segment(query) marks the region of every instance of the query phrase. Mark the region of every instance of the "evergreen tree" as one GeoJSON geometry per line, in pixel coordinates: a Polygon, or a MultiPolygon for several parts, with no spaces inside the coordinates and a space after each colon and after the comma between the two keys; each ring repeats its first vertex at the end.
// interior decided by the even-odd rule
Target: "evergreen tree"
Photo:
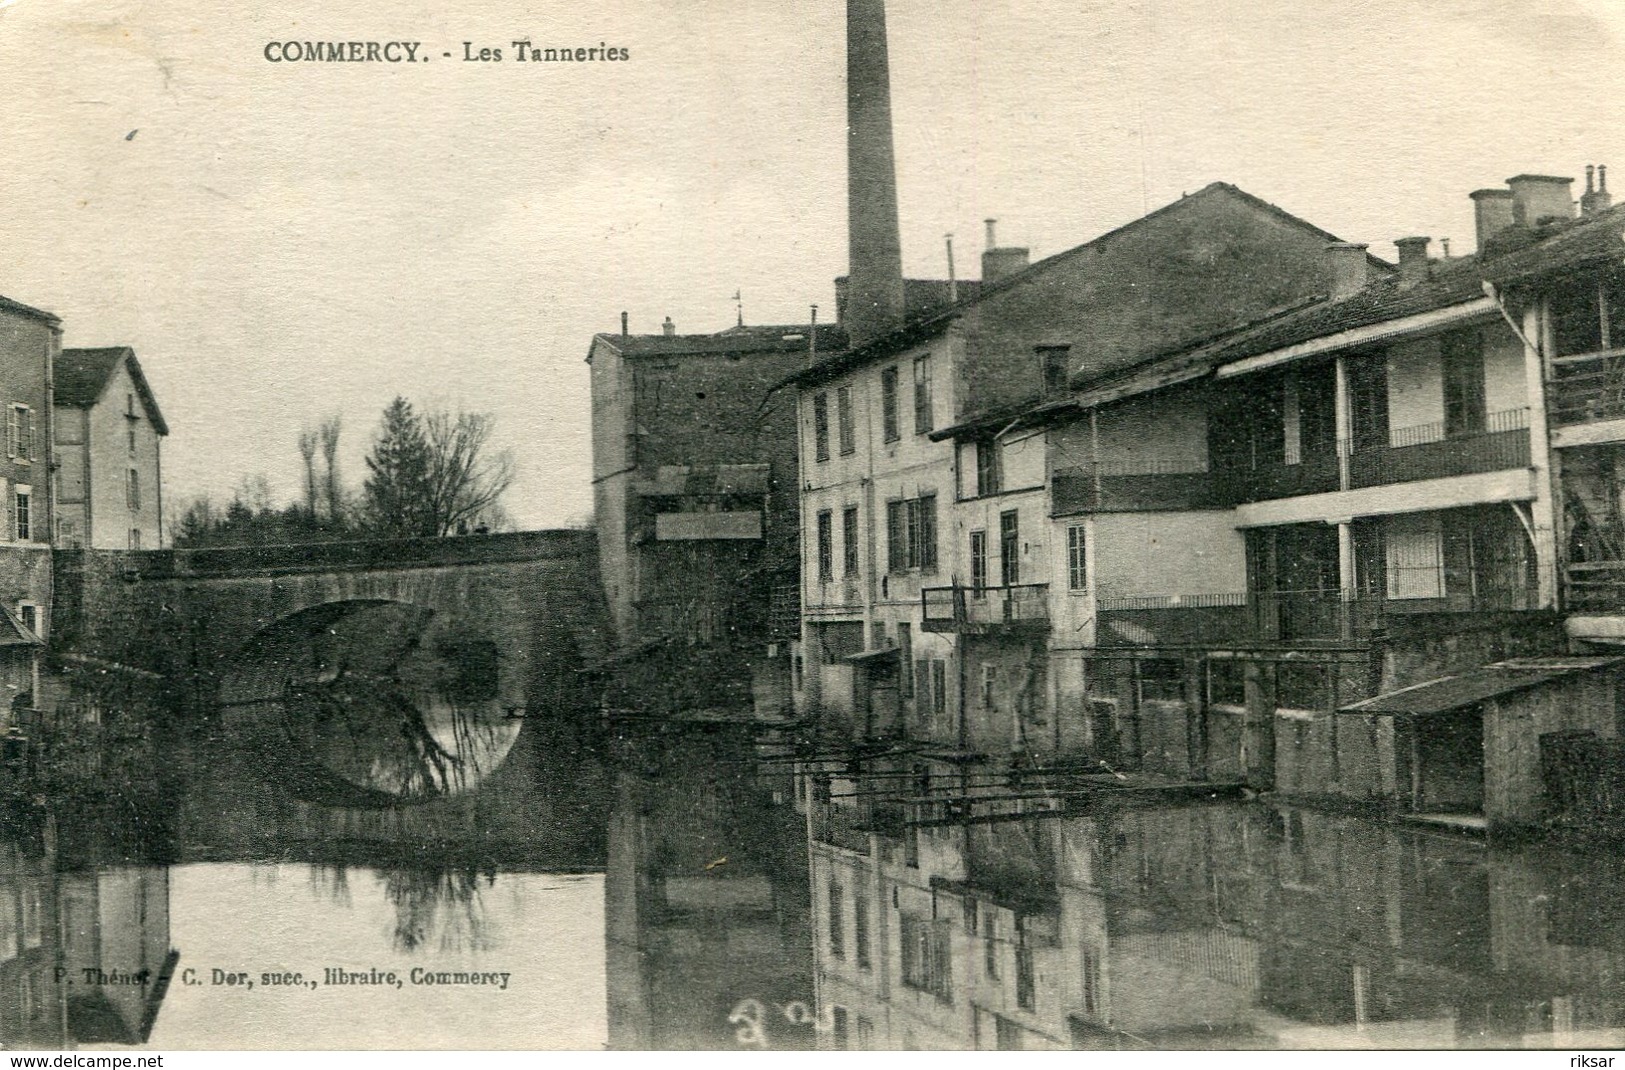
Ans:
{"type": "Polygon", "coordinates": [[[397,538],[440,535],[430,509],[432,498],[430,449],[421,420],[407,399],[398,396],[386,409],[371,452],[365,461],[369,474],[363,489],[363,508],[366,526],[376,536],[397,538]]]}

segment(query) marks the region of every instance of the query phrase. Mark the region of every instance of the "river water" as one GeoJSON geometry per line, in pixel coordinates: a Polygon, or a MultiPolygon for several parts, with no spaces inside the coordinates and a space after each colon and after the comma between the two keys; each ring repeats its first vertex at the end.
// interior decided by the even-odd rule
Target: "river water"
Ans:
{"type": "MultiPolygon", "coordinates": [[[[1617,854],[1495,846],[1462,835],[1249,799],[1166,802],[1126,799],[897,745],[857,754],[731,726],[600,726],[592,715],[539,716],[498,726],[468,747],[486,765],[462,787],[377,806],[296,762],[268,762],[264,738],[223,716],[195,721],[129,709],[97,712],[96,747],[12,798],[0,823],[0,1040],[7,1048],[1223,1048],[1592,1047],[1625,1043],[1625,909],[1617,854]]],[[[399,738],[379,743],[390,769],[369,766],[353,736],[327,768],[369,791],[402,784],[399,738]]],[[[430,725],[442,741],[480,733],[430,725]]]]}

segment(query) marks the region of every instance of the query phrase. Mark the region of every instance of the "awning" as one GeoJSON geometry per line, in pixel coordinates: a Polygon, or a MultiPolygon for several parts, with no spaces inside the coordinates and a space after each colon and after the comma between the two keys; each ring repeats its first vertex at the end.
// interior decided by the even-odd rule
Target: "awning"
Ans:
{"type": "Polygon", "coordinates": [[[864,665],[883,664],[887,659],[894,660],[898,659],[900,651],[896,646],[881,649],[865,651],[847,656],[843,659],[851,664],[864,665]]]}
{"type": "Polygon", "coordinates": [[[1625,658],[1554,658],[1519,659],[1498,663],[1460,674],[1445,677],[1393,691],[1339,708],[1339,713],[1429,715],[1447,712],[1503,695],[1531,688],[1568,675],[1620,665],[1625,658]]]}

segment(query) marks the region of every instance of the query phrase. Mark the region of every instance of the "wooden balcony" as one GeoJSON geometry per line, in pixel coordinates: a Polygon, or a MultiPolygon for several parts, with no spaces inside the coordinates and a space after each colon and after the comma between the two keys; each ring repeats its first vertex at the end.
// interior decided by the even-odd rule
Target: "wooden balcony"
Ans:
{"type": "Polygon", "coordinates": [[[922,630],[930,632],[988,635],[1003,633],[1044,633],[1049,627],[1048,584],[1018,584],[1005,586],[978,588],[958,585],[921,588],[922,630]]]}
{"type": "Polygon", "coordinates": [[[1055,469],[1052,481],[1052,515],[1060,516],[1093,513],[1163,511],[1230,508],[1236,503],[1228,485],[1207,471],[1160,471],[1124,472],[1102,463],[1055,469]]]}
{"type": "Polygon", "coordinates": [[[1350,487],[1359,488],[1498,471],[1526,467],[1530,464],[1529,409],[1521,408],[1487,415],[1481,429],[1468,433],[1449,434],[1443,422],[1398,429],[1390,434],[1388,445],[1348,448],[1350,487]]]}

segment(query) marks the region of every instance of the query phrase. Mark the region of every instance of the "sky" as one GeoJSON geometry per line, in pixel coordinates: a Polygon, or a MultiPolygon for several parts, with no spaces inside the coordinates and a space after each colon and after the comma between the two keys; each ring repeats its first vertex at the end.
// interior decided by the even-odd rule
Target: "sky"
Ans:
{"type": "MultiPolygon", "coordinates": [[[[355,486],[381,411],[393,396],[494,414],[499,446],[513,451],[520,472],[506,505],[520,528],[580,522],[591,510],[587,350],[594,331],[616,331],[624,309],[635,332],[723,330],[735,321],[737,290],[747,324],[804,322],[814,302],[827,320],[845,260],[844,4],[806,0],[566,0],[560,3],[289,0],[279,5],[143,0],[0,0],[0,193],[7,216],[0,293],[61,316],[66,346],[134,345],[172,429],[163,454],[167,501],[228,497],[243,478],[261,474],[287,499],[300,488],[299,431],[337,413],[344,421],[340,468],[355,486]],[[287,64],[264,59],[267,41],[420,40],[429,64],[287,64]],[[543,45],[624,47],[626,63],[514,63],[514,39],[543,45]],[[464,62],[464,43],[503,50],[502,62],[464,62]]],[[[1625,5],[1613,0],[1020,0],[890,0],[888,13],[905,272],[942,278],[945,234],[953,232],[959,273],[973,277],[986,217],[998,217],[1000,244],[1027,245],[1036,259],[1071,247],[1216,180],[1229,181],[1389,260],[1393,238],[1422,233],[1472,251],[1471,191],[1526,171],[1582,177],[1585,163],[1614,163],[1625,196],[1625,5]]]]}

